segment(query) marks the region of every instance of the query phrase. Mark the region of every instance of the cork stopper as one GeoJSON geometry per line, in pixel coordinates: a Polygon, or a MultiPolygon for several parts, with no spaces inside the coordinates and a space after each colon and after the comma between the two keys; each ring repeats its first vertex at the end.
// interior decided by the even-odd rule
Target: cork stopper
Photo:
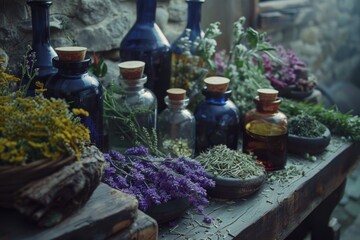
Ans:
{"type": "Polygon", "coordinates": [[[258,89],[257,91],[259,98],[260,101],[276,101],[278,95],[278,91],[274,89],[258,89]]]}
{"type": "Polygon", "coordinates": [[[167,94],[170,100],[184,100],[186,96],[186,90],[179,88],[172,88],[167,90],[167,94]]]}
{"type": "Polygon", "coordinates": [[[120,70],[120,74],[122,77],[122,78],[130,80],[140,79],[143,75],[145,66],[145,62],[139,61],[126,61],[119,64],[118,65],[120,70]]]}
{"type": "Polygon", "coordinates": [[[217,76],[213,76],[211,77],[205,78],[204,82],[205,82],[207,86],[207,90],[211,92],[225,92],[227,89],[230,81],[228,78],[217,76]]]}
{"type": "Polygon", "coordinates": [[[63,47],[59,47],[55,48],[55,52],[56,52],[59,58],[59,60],[63,61],[74,62],[79,62],[84,60],[85,58],[86,53],[87,49],[86,47],[74,46],[67,46],[63,47]]]}

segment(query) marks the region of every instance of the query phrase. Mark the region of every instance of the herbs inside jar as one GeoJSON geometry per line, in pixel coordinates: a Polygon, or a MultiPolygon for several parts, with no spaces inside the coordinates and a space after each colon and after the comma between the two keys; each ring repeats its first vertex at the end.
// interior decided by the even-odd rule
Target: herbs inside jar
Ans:
{"type": "Polygon", "coordinates": [[[200,154],[196,159],[200,162],[207,172],[216,176],[220,176],[224,177],[246,179],[256,176],[264,175],[265,169],[262,163],[256,161],[256,156],[252,154],[246,154],[239,151],[229,149],[224,145],[216,145],[207,151],[200,154]]]}

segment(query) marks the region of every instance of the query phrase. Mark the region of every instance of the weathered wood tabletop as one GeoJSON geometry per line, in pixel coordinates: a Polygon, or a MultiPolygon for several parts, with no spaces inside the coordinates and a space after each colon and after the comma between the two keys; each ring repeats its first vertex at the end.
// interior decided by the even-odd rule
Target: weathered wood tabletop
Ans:
{"type": "MultiPolygon", "coordinates": [[[[289,155],[286,169],[268,174],[266,184],[255,194],[245,199],[231,200],[212,199],[210,204],[205,211],[215,220],[210,224],[203,223],[203,217],[189,210],[174,227],[161,227],[159,233],[159,239],[258,239],[284,239],[291,233],[313,212],[323,203],[333,195],[339,192],[338,189],[344,184],[349,173],[355,168],[360,151],[358,149],[359,145],[344,141],[334,136],[325,152],[316,156],[316,160],[311,161],[299,156],[289,155]]],[[[336,201],[340,200],[341,191],[335,196],[336,201]]],[[[328,218],[328,214],[323,214],[328,218]]],[[[322,215],[319,219],[323,219],[322,215]]]]}

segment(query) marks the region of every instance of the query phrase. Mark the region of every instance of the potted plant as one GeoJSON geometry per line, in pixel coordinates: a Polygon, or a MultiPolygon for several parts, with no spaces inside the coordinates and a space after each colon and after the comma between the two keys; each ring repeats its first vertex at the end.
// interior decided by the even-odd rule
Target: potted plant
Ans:
{"type": "Polygon", "coordinates": [[[295,99],[297,100],[306,98],[306,97],[310,96],[313,90],[316,85],[316,80],[315,75],[311,74],[306,64],[296,55],[294,51],[287,49],[281,45],[277,45],[279,46],[275,46],[275,52],[278,57],[280,61],[271,61],[268,55],[262,54],[263,61],[264,67],[264,72],[265,76],[270,82],[273,87],[278,90],[280,96],[295,99]]]}

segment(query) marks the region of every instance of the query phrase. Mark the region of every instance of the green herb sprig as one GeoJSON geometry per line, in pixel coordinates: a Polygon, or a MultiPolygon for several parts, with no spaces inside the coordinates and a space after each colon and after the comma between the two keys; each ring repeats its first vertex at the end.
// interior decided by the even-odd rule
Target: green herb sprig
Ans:
{"type": "MultiPolygon", "coordinates": [[[[155,127],[150,130],[146,128],[140,126],[136,119],[137,112],[129,109],[125,112],[119,110],[115,95],[117,94],[116,88],[114,84],[110,82],[110,86],[107,88],[103,88],[104,104],[104,109],[105,115],[104,117],[108,119],[115,118],[121,127],[120,129],[124,135],[127,139],[126,140],[131,142],[135,146],[143,146],[148,148],[150,152],[156,156],[160,157],[164,157],[166,154],[159,150],[158,145],[158,140],[156,131],[155,127]]],[[[121,107],[126,107],[125,105],[121,107]]]]}
{"type": "Polygon", "coordinates": [[[247,154],[227,148],[227,146],[223,145],[216,145],[207,151],[202,153],[196,158],[208,172],[213,174],[217,176],[246,179],[256,176],[259,176],[263,174],[265,170],[263,164],[256,161],[256,157],[252,154],[247,154]]]}
{"type": "Polygon", "coordinates": [[[290,100],[284,99],[280,106],[280,110],[285,113],[288,117],[295,116],[301,114],[305,114],[310,115],[316,118],[320,122],[327,126],[333,134],[349,138],[354,141],[359,142],[360,140],[360,120],[359,116],[354,116],[349,113],[345,114],[341,113],[336,107],[334,107],[327,109],[322,105],[316,105],[311,103],[303,102],[298,102],[290,100]]]}

